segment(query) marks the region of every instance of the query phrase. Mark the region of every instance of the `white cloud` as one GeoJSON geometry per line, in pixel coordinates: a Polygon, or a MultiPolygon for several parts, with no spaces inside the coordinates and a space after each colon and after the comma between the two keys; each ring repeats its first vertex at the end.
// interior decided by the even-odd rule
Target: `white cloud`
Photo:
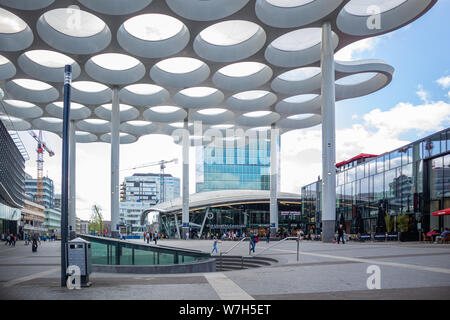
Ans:
{"type": "Polygon", "coordinates": [[[444,89],[450,88],[450,76],[446,76],[441,78],[435,81],[444,89]]]}
{"type": "MultiPolygon", "coordinates": [[[[403,134],[414,133],[423,136],[447,127],[450,123],[450,104],[440,101],[427,104],[414,106],[408,103],[400,103],[388,110],[384,111],[376,109],[362,116],[363,122],[359,124],[355,124],[348,128],[341,129],[336,131],[336,162],[343,161],[361,153],[381,154],[393,150],[410,142],[401,138],[403,134]]],[[[298,193],[301,187],[316,180],[318,175],[321,175],[321,127],[317,126],[306,130],[288,132],[282,136],[281,173],[281,190],[298,193]]]]}
{"type": "Polygon", "coordinates": [[[427,91],[424,90],[423,85],[419,84],[421,85],[418,85],[418,91],[416,91],[416,93],[421,100],[426,103],[430,102],[429,101],[428,96],[429,95],[427,91]]]}
{"type": "Polygon", "coordinates": [[[380,40],[380,38],[375,37],[373,38],[369,38],[358,41],[351,44],[345,47],[338,51],[335,55],[335,60],[346,61],[350,61],[359,58],[360,54],[369,52],[373,51],[380,40]]]}

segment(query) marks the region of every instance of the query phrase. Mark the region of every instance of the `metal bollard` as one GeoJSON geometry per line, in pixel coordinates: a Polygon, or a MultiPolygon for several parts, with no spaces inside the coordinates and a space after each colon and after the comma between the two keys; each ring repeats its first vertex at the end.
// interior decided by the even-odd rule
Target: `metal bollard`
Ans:
{"type": "Polygon", "coordinates": [[[299,245],[300,241],[301,240],[297,239],[297,262],[299,262],[299,245]]]}

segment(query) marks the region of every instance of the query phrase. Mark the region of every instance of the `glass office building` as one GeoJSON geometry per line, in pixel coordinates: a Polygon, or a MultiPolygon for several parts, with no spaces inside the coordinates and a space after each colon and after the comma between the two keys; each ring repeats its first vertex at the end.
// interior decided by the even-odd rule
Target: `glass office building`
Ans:
{"type": "Polygon", "coordinates": [[[205,146],[196,148],[196,192],[203,192],[221,190],[233,190],[237,189],[246,190],[270,190],[270,142],[266,139],[257,139],[243,146],[236,145],[229,147],[225,142],[223,147],[217,146],[205,146]]]}
{"type": "MultiPolygon", "coordinates": [[[[54,184],[53,180],[47,177],[43,177],[43,205],[47,208],[55,208],[54,191],[54,184]]],[[[28,174],[25,174],[25,193],[31,196],[36,203],[37,191],[37,179],[32,178],[32,176],[28,174]]]]}
{"type": "MultiPolygon", "coordinates": [[[[390,233],[403,232],[416,233],[433,229],[442,229],[450,226],[450,215],[436,215],[437,211],[450,208],[450,129],[446,129],[382,155],[372,157],[362,156],[337,164],[336,213],[336,224],[343,223],[348,233],[390,233]]],[[[321,229],[321,180],[301,188],[302,200],[302,215],[307,222],[309,232],[320,233],[321,229]]]]}
{"type": "Polygon", "coordinates": [[[25,172],[25,160],[11,137],[2,121],[0,121],[0,236],[10,233],[16,234],[20,231],[18,225],[20,221],[21,217],[20,211],[24,204],[25,192],[24,188],[25,172]]]}

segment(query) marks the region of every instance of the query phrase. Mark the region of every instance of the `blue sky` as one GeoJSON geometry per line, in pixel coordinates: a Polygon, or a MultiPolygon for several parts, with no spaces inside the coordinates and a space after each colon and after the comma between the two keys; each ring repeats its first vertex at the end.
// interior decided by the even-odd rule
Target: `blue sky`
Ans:
{"type": "MultiPolygon", "coordinates": [[[[377,37],[373,49],[357,53],[352,57],[356,59],[371,58],[384,60],[395,68],[395,74],[392,83],[384,89],[365,97],[338,102],[336,113],[336,125],[338,129],[347,127],[356,122],[350,116],[355,114],[360,116],[375,108],[383,110],[388,110],[400,102],[409,102],[413,104],[421,104],[421,99],[415,94],[420,84],[428,92],[430,100],[434,101],[443,100],[449,102],[448,90],[444,90],[435,81],[444,76],[450,76],[450,0],[439,0],[437,4],[426,14],[406,27],[382,36],[377,37]]],[[[416,130],[412,130],[406,134],[402,135],[402,139],[415,140],[418,136],[416,130]]]]}

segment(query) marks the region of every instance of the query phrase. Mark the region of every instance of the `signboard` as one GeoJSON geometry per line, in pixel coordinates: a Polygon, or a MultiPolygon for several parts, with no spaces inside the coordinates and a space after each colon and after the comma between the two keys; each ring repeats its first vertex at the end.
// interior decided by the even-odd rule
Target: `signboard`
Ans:
{"type": "Polygon", "coordinates": [[[300,216],[301,213],[298,211],[282,211],[281,210],[280,215],[284,216],[289,215],[300,216]]]}
{"type": "Polygon", "coordinates": [[[206,226],[212,229],[235,229],[244,228],[247,226],[245,225],[223,225],[213,224],[209,224],[206,226]]]}

